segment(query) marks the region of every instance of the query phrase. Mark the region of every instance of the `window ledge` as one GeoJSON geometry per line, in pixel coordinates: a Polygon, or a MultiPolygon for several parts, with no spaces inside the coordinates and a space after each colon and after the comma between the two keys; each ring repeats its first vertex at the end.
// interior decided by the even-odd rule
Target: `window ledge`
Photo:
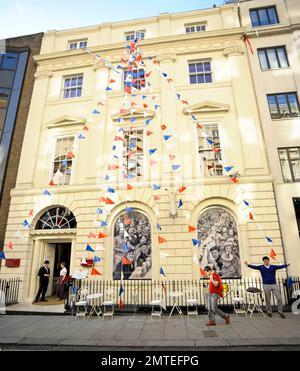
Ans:
{"type": "Polygon", "coordinates": [[[289,67],[276,68],[268,69],[261,69],[262,72],[279,71],[286,70],[292,70],[292,69],[289,65],[289,67]]]}

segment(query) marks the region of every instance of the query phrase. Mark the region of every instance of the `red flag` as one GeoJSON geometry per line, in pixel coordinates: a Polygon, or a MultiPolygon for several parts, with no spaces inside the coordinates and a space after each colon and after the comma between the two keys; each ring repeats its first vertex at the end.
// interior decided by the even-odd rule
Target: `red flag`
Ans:
{"type": "Polygon", "coordinates": [[[124,309],[125,308],[125,304],[121,298],[120,297],[119,309],[124,309]]]}
{"type": "Polygon", "coordinates": [[[92,276],[102,276],[102,274],[94,268],[92,268],[91,273],[92,276]]]}
{"type": "Polygon", "coordinates": [[[114,140],[115,141],[123,141],[124,143],[124,139],[119,136],[116,136],[114,140]]]}
{"type": "Polygon", "coordinates": [[[158,201],[162,198],[160,196],[154,196],[154,201],[158,201]]]}
{"type": "Polygon", "coordinates": [[[153,134],[155,134],[151,131],[147,131],[147,136],[149,136],[153,134]]]}
{"type": "Polygon", "coordinates": [[[146,73],[146,77],[149,78],[152,72],[151,70],[149,73],[146,73]]]}
{"type": "Polygon", "coordinates": [[[111,199],[107,198],[106,199],[105,203],[108,205],[114,205],[115,204],[111,199]]]}
{"type": "Polygon", "coordinates": [[[133,190],[134,188],[132,185],[128,184],[127,185],[127,190],[133,190]]]}
{"type": "Polygon", "coordinates": [[[167,129],[167,126],[165,125],[161,125],[161,130],[163,130],[163,131],[167,129]]]}
{"type": "Polygon", "coordinates": [[[13,246],[12,241],[9,241],[7,245],[7,247],[11,250],[13,250],[13,246]]]}
{"type": "Polygon", "coordinates": [[[252,220],[253,222],[254,218],[254,217],[252,213],[250,211],[249,216],[250,220],[252,220]]]}
{"type": "Polygon", "coordinates": [[[119,169],[119,166],[117,165],[112,164],[114,165],[109,165],[108,168],[109,171],[115,170],[119,169]]]}
{"type": "Polygon", "coordinates": [[[67,158],[75,158],[75,156],[73,152],[69,152],[67,155],[67,158]]]}
{"type": "Polygon", "coordinates": [[[182,100],[182,103],[186,105],[189,105],[188,101],[184,100],[182,100]]]}
{"type": "Polygon", "coordinates": [[[193,226],[189,226],[189,228],[188,226],[190,234],[191,232],[195,232],[197,229],[197,228],[193,226]]]}
{"type": "Polygon", "coordinates": [[[89,129],[87,125],[86,124],[83,128],[83,131],[89,131],[89,129]]]}
{"type": "Polygon", "coordinates": [[[136,106],[137,106],[137,103],[133,102],[131,103],[131,107],[136,106]]]}
{"type": "Polygon", "coordinates": [[[158,236],[158,240],[159,244],[162,244],[168,242],[165,238],[158,236]]]}
{"type": "Polygon", "coordinates": [[[51,180],[49,184],[49,186],[54,186],[55,185],[53,180],[51,180]]]}
{"type": "Polygon", "coordinates": [[[205,271],[200,267],[200,273],[202,277],[205,277],[206,275],[205,271]]]}
{"type": "Polygon", "coordinates": [[[120,63],[125,63],[126,65],[127,62],[122,56],[120,63]]]}
{"type": "Polygon", "coordinates": [[[147,104],[143,104],[144,109],[147,109],[148,107],[148,105],[147,104]]]}
{"type": "Polygon", "coordinates": [[[89,239],[92,238],[96,238],[96,235],[95,234],[91,232],[88,237],[89,239]]]}
{"type": "Polygon", "coordinates": [[[110,79],[109,83],[115,83],[116,81],[114,79],[110,79]]]}
{"type": "Polygon", "coordinates": [[[32,209],[29,214],[29,216],[33,216],[34,211],[32,209]]]}
{"type": "Polygon", "coordinates": [[[239,182],[237,178],[231,177],[231,179],[234,184],[238,184],[239,182]]]}

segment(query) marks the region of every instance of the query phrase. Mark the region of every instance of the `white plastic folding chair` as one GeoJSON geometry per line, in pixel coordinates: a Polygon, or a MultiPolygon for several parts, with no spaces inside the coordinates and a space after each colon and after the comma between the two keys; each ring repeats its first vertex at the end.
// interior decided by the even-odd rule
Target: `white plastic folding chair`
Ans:
{"type": "Polygon", "coordinates": [[[246,301],[244,292],[244,288],[239,284],[235,284],[230,287],[230,292],[232,295],[232,300],[234,309],[234,313],[238,316],[240,313],[241,315],[243,314],[247,315],[246,305],[246,301]]]}
{"type": "Polygon", "coordinates": [[[188,317],[192,315],[197,316],[198,316],[198,290],[196,286],[189,286],[185,291],[186,296],[187,314],[188,317]]]}
{"type": "Polygon", "coordinates": [[[87,297],[89,293],[89,289],[88,287],[84,287],[80,289],[79,288],[78,295],[79,299],[75,304],[76,310],[76,314],[75,319],[79,318],[80,317],[84,319],[85,319],[86,316],[88,311],[88,302],[87,297]]]}
{"type": "Polygon", "coordinates": [[[162,287],[160,286],[155,286],[153,289],[152,295],[153,299],[150,303],[151,307],[151,318],[157,317],[161,318],[163,310],[164,300],[164,292],[162,287]]]}
{"type": "Polygon", "coordinates": [[[112,320],[114,316],[114,311],[115,303],[114,298],[115,300],[115,292],[114,288],[107,288],[105,291],[104,298],[104,302],[102,303],[103,307],[103,319],[105,319],[107,317],[111,317],[112,320]]]}
{"type": "Polygon", "coordinates": [[[250,313],[250,318],[252,318],[254,311],[257,310],[257,312],[261,314],[265,317],[265,315],[262,308],[259,303],[259,300],[263,294],[264,293],[260,290],[256,288],[249,288],[246,290],[246,294],[247,300],[248,305],[246,313],[250,313]]]}

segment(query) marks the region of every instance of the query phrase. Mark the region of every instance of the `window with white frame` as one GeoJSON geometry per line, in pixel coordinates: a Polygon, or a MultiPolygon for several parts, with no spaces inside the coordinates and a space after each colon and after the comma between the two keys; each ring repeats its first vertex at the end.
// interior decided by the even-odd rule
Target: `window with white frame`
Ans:
{"type": "Polygon", "coordinates": [[[197,84],[212,83],[212,70],[211,61],[209,60],[201,60],[197,61],[188,61],[189,69],[190,84],[197,84]]]}
{"type": "Polygon", "coordinates": [[[145,32],[144,30],[141,30],[137,31],[133,31],[125,33],[125,41],[128,42],[134,41],[137,37],[138,40],[144,40],[145,38],[145,32]]]}
{"type": "Polygon", "coordinates": [[[285,183],[300,182],[300,147],[291,147],[289,148],[282,148],[278,149],[279,157],[282,171],[283,177],[285,183]]]}
{"type": "Polygon", "coordinates": [[[88,43],[88,40],[86,39],[82,40],[78,40],[70,41],[68,44],[68,49],[71,50],[75,50],[83,48],[86,48],[88,43]]]}
{"type": "Polygon", "coordinates": [[[129,129],[125,129],[124,134],[123,159],[123,174],[125,178],[131,177],[132,178],[138,178],[143,177],[144,173],[144,128],[131,128],[129,129]]]}
{"type": "Polygon", "coordinates": [[[79,74],[77,75],[66,76],[64,77],[63,88],[63,94],[62,94],[64,99],[68,99],[72,98],[81,97],[82,93],[83,79],[83,74],[79,74]]]}
{"type": "Polygon", "coordinates": [[[72,167],[73,161],[72,157],[68,154],[72,153],[75,137],[73,136],[69,136],[67,137],[62,137],[56,138],[54,160],[53,158],[52,174],[52,178],[55,185],[69,185],[71,180],[72,167]]]}
{"type": "Polygon", "coordinates": [[[203,128],[198,128],[198,151],[200,156],[201,164],[205,175],[214,176],[223,176],[222,153],[219,131],[219,126],[216,122],[215,124],[207,124],[203,125],[203,128]]]}
{"type": "Polygon", "coordinates": [[[192,33],[205,32],[207,29],[207,24],[205,23],[199,23],[195,24],[189,24],[185,25],[186,34],[187,33],[192,33]]]}
{"type": "Polygon", "coordinates": [[[138,90],[143,90],[141,89],[145,88],[146,82],[145,70],[142,68],[138,68],[140,69],[133,69],[129,71],[129,69],[124,69],[124,88],[127,87],[134,88],[138,90]]]}

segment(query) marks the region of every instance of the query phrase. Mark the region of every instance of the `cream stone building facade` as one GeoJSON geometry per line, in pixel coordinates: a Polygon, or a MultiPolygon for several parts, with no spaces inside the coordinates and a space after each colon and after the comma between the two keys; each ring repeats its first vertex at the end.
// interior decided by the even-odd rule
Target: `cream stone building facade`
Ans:
{"type": "MultiPolygon", "coordinates": [[[[52,270],[59,259],[69,258],[70,273],[82,268],[82,258],[93,258],[94,254],[85,251],[88,244],[97,249],[96,254],[102,261],[95,266],[103,275],[100,279],[112,280],[115,267],[116,222],[128,206],[146,217],[142,222],[150,228],[151,236],[147,241],[151,244],[151,270],[147,277],[159,281],[161,266],[168,280],[198,279],[200,274],[197,262],[205,245],[213,247],[215,237],[204,231],[211,218],[230,224],[218,231],[220,239],[231,238],[236,251],[236,264],[241,272],[235,274],[250,277],[256,273],[245,268],[243,261],[257,263],[274,248],[279,263],[285,261],[273,187],[261,126],[261,121],[245,44],[242,39],[245,31],[240,25],[238,9],[234,3],[221,7],[177,14],[162,14],[157,17],[62,31],[50,31],[45,34],[40,55],[35,58],[38,66],[16,187],[13,191],[5,242],[13,241],[13,251],[7,251],[7,258],[21,258],[20,268],[2,267],[1,276],[18,276],[22,279],[21,299],[33,298],[37,288],[37,272],[44,259],[50,259],[52,270]],[[143,33],[140,45],[151,84],[137,93],[135,110],[120,113],[124,92],[123,75],[114,73],[122,58],[128,58],[124,48],[126,39],[130,40],[136,31],[143,33]],[[104,180],[112,157],[112,148],[115,137],[128,132],[140,141],[143,149],[135,147],[142,164],[135,165],[136,177],[126,181],[121,177],[106,184],[104,180]],[[52,225],[44,228],[48,210],[58,206],[70,228],[61,228],[53,211],[52,225]],[[239,185],[233,183],[223,169],[219,158],[225,166],[234,166],[239,175],[239,185]],[[86,47],[112,63],[100,63],[80,47],[86,47]],[[63,167],[55,164],[72,149],[76,158],[65,160],[63,167]],[[55,186],[48,187],[58,169],[64,170],[55,186]],[[172,171],[171,155],[176,155],[175,163],[182,165],[177,172],[172,171]],[[193,246],[192,240],[200,237],[206,238],[201,247],[193,246]],[[188,226],[197,226],[202,229],[201,235],[189,231],[188,226]],[[105,206],[101,197],[109,197],[114,201],[113,205],[105,206]],[[100,231],[108,235],[103,240],[92,237],[100,231]],[[117,192],[108,195],[103,189],[112,186],[117,192]],[[249,219],[249,210],[243,200],[248,200],[254,221],[249,219]],[[167,74],[175,83],[171,86],[160,71],[167,74]],[[213,139],[216,152],[205,142],[213,139]],[[163,138],[164,133],[173,136],[168,143],[163,138]],[[108,224],[102,228],[95,227],[101,220],[108,224]],[[184,105],[177,99],[176,93],[187,101],[184,105]],[[78,140],[78,132],[84,133],[86,140],[78,140]],[[160,109],[151,105],[153,95],[160,109]],[[272,238],[274,244],[270,247],[265,236],[272,238]],[[160,244],[157,236],[164,238],[167,242],[160,244]],[[149,57],[157,61],[157,71],[149,57]],[[198,125],[191,121],[191,113],[197,121],[198,125]],[[187,188],[182,194],[178,191],[182,186],[187,188]],[[127,183],[135,187],[128,192],[127,183]],[[106,92],[106,86],[112,86],[112,91],[106,92]],[[153,184],[161,186],[159,190],[154,190],[153,184]],[[151,157],[150,149],[158,149],[151,157]],[[148,119],[152,120],[149,126],[144,123],[148,119]],[[63,207],[69,210],[68,214],[62,212],[63,207]],[[166,125],[167,129],[162,132],[161,125],[166,125]],[[81,131],[87,125],[90,131],[81,131]],[[130,115],[137,120],[133,123],[130,119],[130,115]],[[148,97],[143,101],[139,94],[148,97]],[[52,196],[43,193],[47,189],[52,196]],[[154,132],[147,136],[146,131],[154,132]]],[[[124,165],[121,158],[120,175],[124,165]]]]}
{"type": "Polygon", "coordinates": [[[282,235],[287,261],[291,261],[290,273],[297,276],[300,269],[300,243],[299,239],[300,227],[300,114],[299,106],[300,72],[300,3],[296,0],[273,0],[240,1],[241,24],[245,28],[254,50],[254,55],[248,54],[253,77],[270,166],[274,181],[274,186],[281,225],[282,235]],[[264,19],[264,11],[267,8],[276,15],[274,19],[264,19]],[[261,15],[259,19],[255,17],[258,11],[261,15]]]}

